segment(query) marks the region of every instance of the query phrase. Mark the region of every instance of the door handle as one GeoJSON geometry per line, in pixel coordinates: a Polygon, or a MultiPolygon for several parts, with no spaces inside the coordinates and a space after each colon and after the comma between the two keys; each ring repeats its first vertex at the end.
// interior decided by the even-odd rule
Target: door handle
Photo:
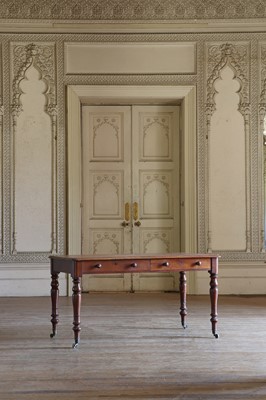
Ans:
{"type": "Polygon", "coordinates": [[[127,227],[129,224],[129,222],[124,221],[120,224],[124,227],[127,227]]]}
{"type": "Polygon", "coordinates": [[[134,221],[134,225],[138,227],[141,226],[141,222],[139,220],[135,222],[134,221]]]}
{"type": "Polygon", "coordinates": [[[125,212],[124,210],[125,216],[125,221],[129,221],[130,219],[130,205],[127,201],[127,203],[125,203],[125,212]]]}
{"type": "Polygon", "coordinates": [[[133,204],[133,217],[134,221],[137,221],[138,219],[138,204],[139,203],[135,202],[133,204]]]}

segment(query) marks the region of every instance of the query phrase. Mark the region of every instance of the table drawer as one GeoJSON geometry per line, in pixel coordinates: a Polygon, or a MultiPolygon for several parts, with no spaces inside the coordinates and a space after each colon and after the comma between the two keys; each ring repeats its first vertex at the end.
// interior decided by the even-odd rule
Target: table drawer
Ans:
{"type": "Polygon", "coordinates": [[[92,261],[87,261],[82,263],[82,270],[83,274],[102,274],[100,273],[106,274],[110,273],[145,272],[150,272],[150,260],[145,260],[133,259],[131,260],[114,260],[92,261]]]}
{"type": "Polygon", "coordinates": [[[211,260],[208,258],[196,258],[168,259],[167,258],[163,259],[159,258],[161,259],[157,259],[151,260],[151,271],[172,271],[177,270],[175,271],[190,270],[203,270],[207,269],[207,270],[211,268],[211,260]]]}

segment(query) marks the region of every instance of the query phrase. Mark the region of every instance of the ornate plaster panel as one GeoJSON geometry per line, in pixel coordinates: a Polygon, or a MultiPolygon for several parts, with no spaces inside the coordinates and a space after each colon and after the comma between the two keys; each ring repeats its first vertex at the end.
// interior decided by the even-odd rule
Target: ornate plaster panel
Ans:
{"type": "MultiPolygon", "coordinates": [[[[207,44],[207,63],[206,67],[207,71],[207,89],[205,111],[206,109],[207,140],[211,132],[211,118],[216,108],[215,100],[216,94],[215,83],[221,76],[221,72],[226,65],[230,66],[234,73],[234,79],[237,79],[241,87],[238,92],[239,98],[238,110],[242,114],[244,119],[245,139],[245,158],[246,170],[245,172],[246,180],[246,251],[251,252],[251,231],[250,208],[251,199],[250,186],[250,104],[249,77],[250,47],[249,43],[226,43],[218,44],[215,43],[211,44],[207,44]]],[[[206,186],[208,203],[210,195],[210,186],[209,173],[211,166],[209,162],[210,157],[209,150],[210,152],[208,140],[207,143],[207,163],[206,167],[207,179],[206,186]]],[[[205,218],[209,218],[208,223],[209,227],[208,232],[208,250],[211,251],[212,247],[212,237],[210,215],[210,209],[205,218]]]]}
{"type": "Polygon", "coordinates": [[[11,50],[12,74],[12,92],[11,96],[12,100],[11,109],[13,135],[11,144],[12,148],[12,157],[11,161],[12,177],[12,194],[11,199],[12,209],[11,213],[12,217],[12,229],[11,233],[12,241],[11,248],[12,254],[17,254],[17,248],[16,209],[15,203],[16,195],[16,138],[18,122],[18,118],[23,111],[23,106],[21,101],[21,97],[23,93],[21,87],[21,82],[27,78],[27,71],[32,66],[37,70],[40,75],[40,79],[44,82],[46,88],[45,93],[46,102],[44,110],[50,117],[51,121],[51,171],[52,169],[51,190],[52,195],[51,202],[51,214],[52,219],[51,234],[51,253],[57,252],[57,233],[56,210],[57,206],[56,202],[57,194],[56,195],[57,181],[56,161],[57,153],[56,143],[57,129],[57,112],[55,82],[55,53],[54,44],[43,43],[36,45],[37,44],[11,43],[11,50]]]}
{"type": "Polygon", "coordinates": [[[231,66],[235,73],[235,76],[241,83],[239,94],[240,98],[239,109],[242,115],[249,115],[250,111],[249,96],[249,51],[248,44],[238,44],[227,43],[223,44],[216,44],[208,45],[207,54],[208,59],[207,66],[207,100],[206,107],[207,115],[210,117],[215,110],[215,97],[216,91],[214,87],[214,82],[219,78],[221,70],[227,65],[231,66]]]}
{"type": "MultiPolygon", "coordinates": [[[[63,253],[65,249],[65,237],[66,233],[65,212],[66,206],[65,201],[65,175],[66,171],[65,162],[65,86],[70,85],[185,85],[197,85],[197,139],[198,203],[197,207],[199,228],[198,235],[198,250],[202,252],[206,251],[207,243],[208,220],[206,218],[208,207],[206,193],[206,129],[207,109],[204,111],[204,96],[206,92],[207,79],[211,74],[216,64],[206,72],[206,57],[204,62],[204,50],[206,43],[216,43],[218,47],[225,43],[250,42],[252,58],[250,64],[254,69],[248,70],[245,63],[244,76],[249,82],[243,92],[248,94],[252,99],[251,116],[252,122],[250,131],[252,136],[252,144],[250,164],[252,172],[252,226],[253,234],[251,238],[254,242],[254,233],[259,232],[258,213],[258,206],[262,198],[258,191],[258,179],[257,175],[258,161],[258,110],[257,106],[259,101],[263,103],[263,95],[260,100],[259,85],[258,60],[259,50],[258,41],[266,43],[266,37],[265,33],[195,34],[191,33],[181,34],[76,34],[39,34],[8,34],[0,35],[3,55],[2,59],[3,67],[3,98],[4,108],[0,105],[3,115],[3,128],[4,146],[3,150],[4,170],[4,226],[5,238],[11,238],[10,222],[11,218],[10,205],[10,194],[12,190],[10,183],[11,148],[10,143],[10,122],[9,107],[13,100],[10,96],[9,76],[10,72],[10,42],[16,43],[24,46],[33,43],[40,49],[45,41],[55,43],[55,60],[57,72],[55,79],[56,102],[58,106],[57,127],[57,156],[56,160],[57,174],[57,187],[54,193],[57,197],[56,202],[57,244],[59,253],[63,253]],[[64,71],[64,42],[74,41],[78,42],[101,41],[111,42],[142,41],[148,42],[159,41],[163,42],[172,41],[188,41],[188,39],[197,43],[197,71],[196,75],[102,75],[81,75],[65,76],[64,71]],[[249,93],[250,84],[253,90],[249,93]]],[[[29,262],[33,263],[46,262],[48,254],[11,254],[7,239],[5,242],[4,255],[0,259],[5,262],[29,262]]],[[[30,1],[10,3],[5,0],[0,3],[0,18],[11,18],[7,10],[12,5],[19,8],[20,14],[15,12],[12,18],[25,17],[29,18],[35,16],[27,11],[29,7],[30,1]]],[[[257,260],[263,260],[266,255],[257,251],[258,247],[254,246],[251,253],[239,252],[229,252],[221,253],[223,260],[230,261],[240,260],[244,261],[257,260]]],[[[43,17],[48,14],[45,7],[49,7],[50,2],[44,1],[39,7],[44,10],[43,17]]],[[[255,3],[265,4],[264,3],[250,0],[248,9],[255,8],[255,3]]],[[[63,8],[71,3],[67,1],[59,3],[63,14],[63,8]]],[[[216,8],[222,2],[210,1],[209,4],[216,8]]],[[[184,8],[188,7],[191,1],[184,2],[184,8]]],[[[144,2],[140,4],[144,7],[149,3],[144,2]]],[[[133,0],[130,7],[135,4],[133,0]]],[[[222,4],[227,5],[226,0],[222,4]]],[[[255,16],[254,10],[251,15],[255,16]]],[[[220,60],[222,54],[220,49],[220,60]]],[[[22,66],[24,61],[20,61],[22,66]]],[[[264,79],[262,74],[260,79],[264,79]]],[[[80,5],[84,4],[81,0],[80,5]]],[[[167,0],[164,4],[168,4],[167,0]]]]}
{"type": "Polygon", "coordinates": [[[226,19],[261,19],[266,17],[266,6],[264,1],[260,0],[252,0],[248,2],[245,0],[239,0],[235,1],[229,0],[143,0],[105,0],[101,1],[93,0],[81,0],[77,2],[70,0],[63,0],[59,2],[54,0],[44,0],[37,3],[33,0],[2,0],[0,6],[0,19],[9,19],[18,20],[22,19],[49,20],[111,21],[128,21],[171,20],[185,20],[226,19]]]}

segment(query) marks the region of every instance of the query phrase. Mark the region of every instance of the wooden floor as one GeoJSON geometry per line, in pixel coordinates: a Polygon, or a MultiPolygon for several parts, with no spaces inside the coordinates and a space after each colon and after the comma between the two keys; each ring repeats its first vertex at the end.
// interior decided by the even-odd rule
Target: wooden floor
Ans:
{"type": "Polygon", "coordinates": [[[82,323],[81,342],[78,349],[71,348],[73,342],[71,298],[60,298],[60,321],[57,338],[50,339],[50,298],[1,298],[0,339],[0,400],[31,400],[114,399],[124,400],[189,399],[197,400],[266,399],[266,297],[219,297],[219,317],[218,330],[221,338],[215,339],[211,333],[209,296],[188,297],[188,327],[185,331],[181,326],[179,318],[179,299],[177,294],[85,294],[82,299],[82,323]]]}

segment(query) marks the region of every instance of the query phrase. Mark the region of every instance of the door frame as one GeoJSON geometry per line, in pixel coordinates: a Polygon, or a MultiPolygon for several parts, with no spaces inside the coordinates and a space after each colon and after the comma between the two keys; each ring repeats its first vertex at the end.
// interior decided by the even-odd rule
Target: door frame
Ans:
{"type": "MultiPolygon", "coordinates": [[[[120,85],[114,86],[110,85],[67,85],[67,92],[67,254],[81,254],[81,216],[82,194],[82,170],[81,147],[81,111],[82,105],[102,105],[143,104],[180,105],[181,164],[180,169],[180,194],[181,252],[197,252],[197,205],[196,158],[196,86],[154,86],[120,85]]],[[[194,295],[196,286],[196,273],[188,278],[188,292],[194,295]]],[[[69,283],[69,293],[71,293],[70,282],[69,283]]]]}

